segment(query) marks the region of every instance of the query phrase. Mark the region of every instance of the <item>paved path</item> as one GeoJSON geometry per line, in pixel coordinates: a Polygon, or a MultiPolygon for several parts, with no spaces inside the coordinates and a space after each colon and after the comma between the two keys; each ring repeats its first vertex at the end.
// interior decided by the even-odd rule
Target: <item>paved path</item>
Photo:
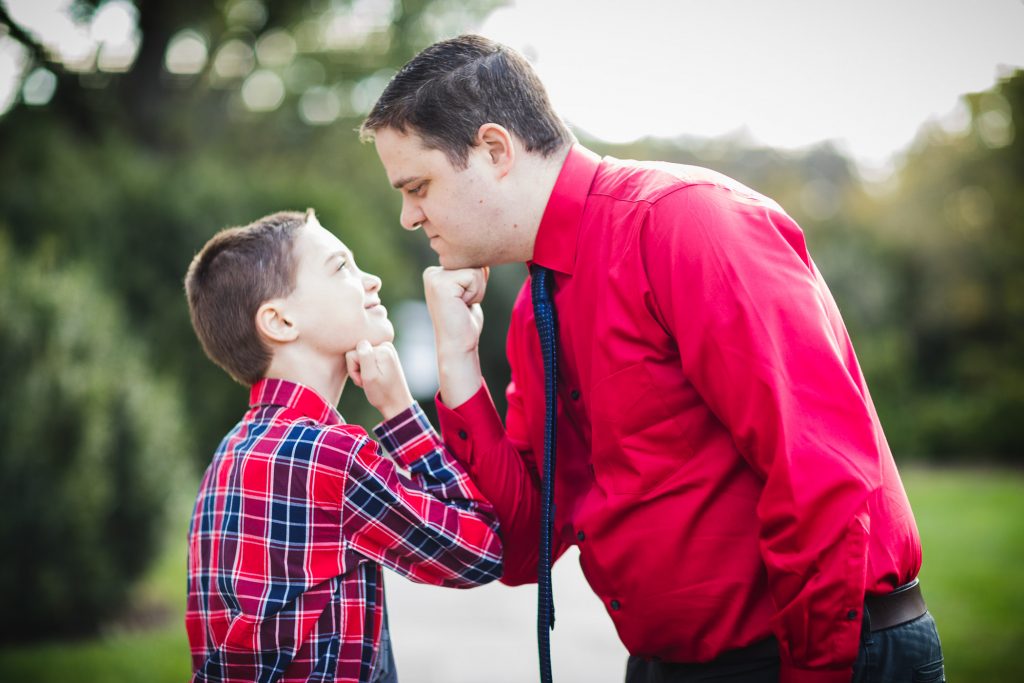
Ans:
{"type": "MultiPolygon", "coordinates": [[[[511,588],[497,583],[470,590],[453,590],[415,584],[386,571],[389,617],[400,683],[528,683],[539,680],[536,649],[536,585],[511,588]]],[[[573,547],[559,561],[553,569],[553,587],[556,609],[556,628],[552,635],[553,673],[556,683],[623,683],[627,653],[615,634],[614,628],[601,603],[590,590],[579,568],[577,551],[573,547]]]]}

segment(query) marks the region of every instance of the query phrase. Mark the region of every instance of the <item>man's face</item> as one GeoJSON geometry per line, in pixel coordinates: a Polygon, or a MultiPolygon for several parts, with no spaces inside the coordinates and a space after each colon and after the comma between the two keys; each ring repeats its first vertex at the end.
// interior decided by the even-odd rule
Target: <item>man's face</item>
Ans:
{"type": "Polygon", "coordinates": [[[400,132],[390,127],[375,131],[375,144],[389,181],[402,195],[401,225],[408,230],[422,228],[443,267],[453,269],[496,264],[512,260],[502,239],[506,219],[499,184],[499,177],[484,150],[479,147],[471,149],[467,166],[463,169],[456,168],[442,151],[426,147],[418,134],[400,132]]]}
{"type": "Polygon", "coordinates": [[[393,340],[394,331],[384,306],[380,304],[379,293],[382,284],[379,278],[358,268],[352,254],[342,242],[313,217],[297,232],[293,248],[293,256],[296,260],[296,287],[286,299],[287,311],[294,319],[304,341],[325,355],[342,356],[364,338],[375,344],[393,340]]]}

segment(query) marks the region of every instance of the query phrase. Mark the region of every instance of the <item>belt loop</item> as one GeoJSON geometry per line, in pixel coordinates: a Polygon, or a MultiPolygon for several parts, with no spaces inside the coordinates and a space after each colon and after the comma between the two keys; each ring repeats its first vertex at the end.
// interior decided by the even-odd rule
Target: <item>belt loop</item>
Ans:
{"type": "Polygon", "coordinates": [[[862,641],[866,642],[870,640],[871,628],[871,622],[870,613],[865,601],[862,613],[862,632],[861,637],[862,641]]]}

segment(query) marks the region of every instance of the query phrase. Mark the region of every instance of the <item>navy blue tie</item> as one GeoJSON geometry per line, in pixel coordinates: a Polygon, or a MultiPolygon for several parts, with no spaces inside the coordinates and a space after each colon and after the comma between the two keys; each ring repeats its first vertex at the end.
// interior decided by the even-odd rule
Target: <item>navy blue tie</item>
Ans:
{"type": "Polygon", "coordinates": [[[556,317],[552,296],[552,272],[547,268],[533,264],[531,268],[533,305],[543,358],[545,378],[545,407],[544,456],[542,478],[541,523],[538,568],[538,646],[541,683],[552,683],[552,674],[550,656],[550,632],[554,626],[554,611],[551,578],[552,534],[553,519],[552,508],[555,460],[557,352],[556,331],[556,317]]]}

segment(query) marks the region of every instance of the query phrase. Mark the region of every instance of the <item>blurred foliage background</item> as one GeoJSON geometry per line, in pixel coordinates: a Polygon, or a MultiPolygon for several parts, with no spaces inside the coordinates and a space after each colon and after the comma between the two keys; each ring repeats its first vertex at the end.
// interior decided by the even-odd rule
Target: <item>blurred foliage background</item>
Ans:
{"type": "MultiPolygon", "coordinates": [[[[190,328],[180,280],[192,256],[214,231],[278,210],[310,208],[353,249],[363,268],[382,276],[388,307],[421,296],[420,272],[435,261],[425,242],[398,228],[399,196],[388,186],[372,146],[360,144],[355,129],[391,74],[423,46],[471,27],[498,3],[488,0],[290,0],[147,0],[69,1],[68,18],[82,38],[73,48],[51,44],[19,8],[32,3],[0,2],[0,49],[14,52],[22,65],[21,86],[0,119],[0,356],[4,387],[0,400],[0,546],[9,550],[0,579],[4,619],[3,642],[90,635],[131,607],[133,581],[144,575],[163,543],[169,501],[190,505],[195,483],[219,440],[243,410],[247,393],[204,358],[190,328]]],[[[927,124],[888,178],[865,179],[852,161],[828,143],[796,153],[760,148],[738,139],[648,139],[622,146],[580,138],[595,151],[623,158],[658,159],[713,167],[776,199],[800,222],[846,319],[893,449],[900,462],[1018,466],[1024,430],[1024,71],[1009,74],[987,91],[963,96],[970,118],[958,130],[927,124]]],[[[526,270],[515,264],[495,269],[485,306],[484,368],[492,387],[504,387],[508,374],[503,350],[508,311],[526,270]]],[[[376,417],[355,389],[343,397],[341,409],[349,420],[372,427],[376,417]]],[[[398,327],[398,335],[429,335],[428,329],[398,327]]]]}

